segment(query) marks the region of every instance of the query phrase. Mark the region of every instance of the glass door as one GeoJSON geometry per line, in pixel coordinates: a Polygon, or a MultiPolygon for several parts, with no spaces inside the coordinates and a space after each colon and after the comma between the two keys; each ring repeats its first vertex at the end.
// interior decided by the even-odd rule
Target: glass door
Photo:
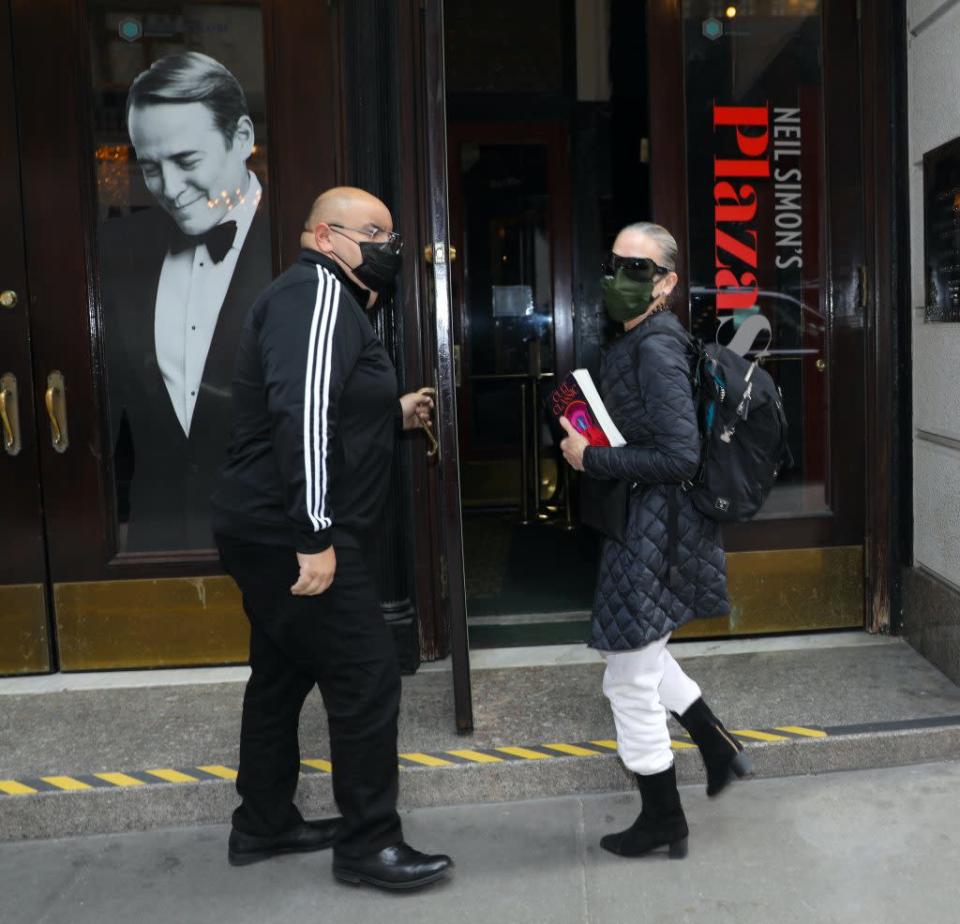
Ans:
{"type": "Polygon", "coordinates": [[[553,387],[573,367],[574,343],[572,317],[569,130],[563,121],[533,121],[525,123],[448,123],[448,139],[452,237],[459,255],[453,267],[457,360],[456,364],[467,593],[471,637],[484,645],[515,634],[509,627],[525,626],[525,638],[544,637],[558,628],[556,620],[581,615],[591,607],[597,543],[577,527],[569,469],[559,463],[555,434],[541,411],[553,387]]]}
{"type": "Polygon", "coordinates": [[[864,339],[863,244],[857,27],[854,5],[815,1],[718,4],[704,0],[683,0],[678,23],[675,4],[651,4],[651,35],[654,41],[673,35],[676,63],[652,66],[652,162],[655,216],[674,231],[683,249],[689,328],[705,341],[715,340],[763,363],[782,391],[789,422],[793,466],[786,470],[757,519],[725,529],[734,611],[730,618],[687,628],[686,633],[762,632],[863,625],[864,458],[864,339]],[[666,116],[660,107],[678,107],[683,119],[666,116]],[[680,193],[668,202],[663,186],[680,193]]]}
{"type": "Polygon", "coordinates": [[[36,421],[38,438],[14,463],[30,467],[30,452],[40,451],[48,570],[58,665],[65,670],[235,662],[245,660],[247,629],[232,582],[220,575],[208,523],[207,498],[228,438],[234,346],[252,299],[299,249],[299,232],[311,195],[336,182],[335,55],[317,52],[336,45],[335,11],[320,3],[293,9],[275,2],[64,1],[42,4],[13,0],[10,9],[17,65],[16,84],[34,378],[20,417],[36,421]],[[289,88],[308,84],[317,89],[309,103],[289,88]],[[30,394],[45,400],[30,410],[30,394]]]}

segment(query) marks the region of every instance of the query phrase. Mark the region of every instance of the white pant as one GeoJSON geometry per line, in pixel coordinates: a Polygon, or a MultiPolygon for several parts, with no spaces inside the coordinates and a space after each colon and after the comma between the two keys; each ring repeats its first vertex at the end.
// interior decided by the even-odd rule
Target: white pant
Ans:
{"type": "Polygon", "coordinates": [[[685,674],[667,649],[669,635],[640,649],[623,652],[603,652],[606,668],[603,680],[603,692],[610,702],[617,731],[618,752],[626,767],[639,775],[652,775],[666,770],[674,763],[667,723],[667,709],[682,715],[701,695],[700,687],[685,674]]]}

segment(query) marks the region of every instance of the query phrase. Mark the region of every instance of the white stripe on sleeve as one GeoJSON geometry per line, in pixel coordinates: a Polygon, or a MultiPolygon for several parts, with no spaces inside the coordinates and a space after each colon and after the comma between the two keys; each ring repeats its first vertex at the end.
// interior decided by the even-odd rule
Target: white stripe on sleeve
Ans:
{"type": "Polygon", "coordinates": [[[308,516],[315,531],[319,529],[319,523],[313,513],[314,478],[313,473],[313,458],[311,437],[311,413],[315,359],[315,348],[325,285],[324,277],[321,273],[317,291],[314,311],[312,317],[308,346],[307,364],[304,379],[303,442],[305,485],[305,501],[308,516]]]}
{"type": "Polygon", "coordinates": [[[339,307],[340,282],[318,265],[318,289],[311,329],[305,390],[304,435],[306,494],[307,512],[315,531],[330,528],[332,521],[327,512],[329,484],[329,473],[327,468],[329,396],[333,362],[333,339],[339,307]]]}

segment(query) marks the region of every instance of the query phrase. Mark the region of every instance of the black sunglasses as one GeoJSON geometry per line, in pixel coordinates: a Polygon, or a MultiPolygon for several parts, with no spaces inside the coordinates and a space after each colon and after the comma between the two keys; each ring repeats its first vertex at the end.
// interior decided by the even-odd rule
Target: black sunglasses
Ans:
{"type": "Polygon", "coordinates": [[[672,271],[657,264],[649,258],[640,258],[624,257],[611,252],[605,257],[601,268],[604,275],[615,276],[618,271],[622,269],[629,278],[639,282],[652,281],[655,277],[669,274],[672,271]]]}

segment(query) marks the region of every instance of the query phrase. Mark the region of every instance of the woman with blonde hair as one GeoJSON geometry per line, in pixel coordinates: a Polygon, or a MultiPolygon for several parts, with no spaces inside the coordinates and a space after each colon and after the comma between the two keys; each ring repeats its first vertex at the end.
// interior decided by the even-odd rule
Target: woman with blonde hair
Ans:
{"type": "Polygon", "coordinates": [[[677,243],[659,224],[639,223],[622,229],[605,264],[602,286],[606,311],[625,331],[604,356],[599,385],[604,404],[627,442],[621,447],[594,447],[564,419],[567,436],[560,445],[567,463],[594,479],[626,482],[631,486],[624,542],[607,538],[602,549],[592,621],[592,646],[600,651],[607,663],[602,688],[612,707],[620,757],[637,778],[643,811],[629,829],[602,838],[601,847],[621,856],[639,856],[666,845],[672,858],[686,857],[688,828],[678,792],[666,711],[671,710],[700,749],[707,771],[708,795],[717,795],[735,777],[752,772],[744,751],[705,704],[699,686],[683,672],[666,647],[672,632],[693,619],[718,617],[729,614],[725,556],[718,523],[701,515],[680,487],[695,477],[699,466],[701,442],[693,391],[689,337],[668,307],[668,298],[679,281],[676,271],[677,243]]]}

